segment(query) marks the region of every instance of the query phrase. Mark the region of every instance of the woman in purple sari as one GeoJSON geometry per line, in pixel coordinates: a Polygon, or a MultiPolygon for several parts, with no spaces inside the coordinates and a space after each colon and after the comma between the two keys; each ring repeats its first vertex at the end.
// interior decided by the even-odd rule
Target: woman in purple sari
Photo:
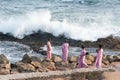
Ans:
{"type": "Polygon", "coordinates": [[[95,66],[98,68],[102,67],[101,66],[102,61],[103,51],[102,45],[99,45],[99,47],[96,51],[97,53],[97,57],[95,62],[95,66]]]}
{"type": "Polygon", "coordinates": [[[47,46],[47,59],[51,59],[52,57],[52,48],[51,43],[51,39],[48,39],[47,46]]]}
{"type": "Polygon", "coordinates": [[[85,61],[85,59],[86,51],[84,46],[81,46],[82,49],[81,54],[78,60],[78,66],[76,67],[81,68],[86,68],[88,66],[85,61]]]}
{"type": "Polygon", "coordinates": [[[62,59],[63,61],[67,61],[68,55],[68,51],[69,45],[66,40],[65,43],[62,44],[62,59]]]}

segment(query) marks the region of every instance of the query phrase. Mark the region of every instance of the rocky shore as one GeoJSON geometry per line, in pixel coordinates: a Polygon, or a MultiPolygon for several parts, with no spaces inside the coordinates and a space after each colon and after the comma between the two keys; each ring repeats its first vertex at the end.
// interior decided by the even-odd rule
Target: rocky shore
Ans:
{"type": "Polygon", "coordinates": [[[79,47],[81,45],[85,45],[87,47],[96,47],[100,44],[102,44],[104,47],[105,48],[116,50],[120,50],[120,37],[115,37],[111,35],[105,38],[100,38],[96,41],[86,41],[76,40],[70,39],[65,37],[64,34],[60,35],[56,37],[57,36],[54,36],[50,33],[39,31],[38,32],[34,32],[34,33],[29,35],[25,35],[23,39],[21,39],[15,38],[12,34],[8,33],[6,34],[0,33],[0,40],[3,41],[13,41],[28,45],[34,50],[37,51],[40,47],[45,45],[48,38],[51,38],[53,47],[54,45],[57,46],[61,46],[62,43],[67,39],[70,45],[71,46],[75,46],[79,47]]]}
{"type": "MultiPolygon", "coordinates": [[[[108,72],[114,72],[115,70],[115,68],[111,68],[111,66],[113,67],[116,65],[111,65],[115,62],[120,62],[120,55],[115,56],[109,55],[105,55],[103,56],[102,67],[104,68],[97,69],[93,66],[96,58],[94,55],[86,55],[86,61],[89,66],[89,67],[85,69],[77,69],[77,63],[78,59],[79,56],[73,56],[69,57],[67,62],[63,62],[60,56],[54,55],[53,56],[51,60],[47,60],[45,57],[42,61],[39,57],[35,56],[31,56],[27,54],[24,55],[22,60],[13,64],[14,63],[12,63],[7,59],[5,55],[1,54],[0,57],[0,75],[6,75],[26,73],[27,75],[27,73],[31,73],[32,74],[33,72],[37,75],[37,73],[42,75],[43,74],[47,74],[43,76],[47,76],[42,78],[39,76],[38,75],[37,77],[33,79],[33,77],[29,77],[26,79],[25,80],[60,80],[58,79],[63,80],[66,78],[68,80],[77,80],[78,77],[80,80],[84,80],[86,79],[91,80],[95,80],[99,78],[101,79],[99,80],[103,80],[103,76],[102,75],[104,71],[105,73],[107,69],[108,72]],[[48,73],[49,75],[51,71],[56,71],[56,73],[61,73],[61,72],[58,72],[60,71],[64,71],[66,72],[62,72],[62,73],[62,74],[58,76],[54,75],[47,77],[48,73]],[[71,72],[71,74],[69,74],[67,73],[71,72]],[[63,74],[68,74],[66,76],[63,74]],[[74,77],[71,76],[75,75],[74,76],[74,77]],[[104,69],[105,67],[105,71],[104,69]],[[76,72],[76,68],[77,70],[76,72]],[[90,79],[91,78],[93,79],[90,79]]],[[[14,80],[23,80],[25,79],[21,79],[17,78],[19,79],[11,79],[14,80]]],[[[116,67],[116,71],[118,70],[116,67]]],[[[51,73],[52,74],[55,72],[51,73]]],[[[0,78],[1,80],[1,76],[0,78]]],[[[22,78],[21,76],[20,78],[22,78]]]]}
{"type": "MultiPolygon", "coordinates": [[[[78,58],[80,56],[71,56],[69,57],[67,62],[63,62],[60,56],[54,55],[53,56],[52,60],[46,60],[46,58],[45,57],[42,61],[39,57],[35,56],[31,56],[27,54],[24,55],[22,60],[13,64],[13,63],[10,62],[5,55],[1,54],[0,57],[0,75],[6,75],[22,74],[35,73],[35,74],[39,73],[43,74],[43,73],[47,74],[48,72],[55,71],[68,71],[68,73],[71,69],[74,73],[74,70],[76,70],[78,58]]],[[[46,41],[49,36],[52,40],[52,44],[60,46],[63,42],[66,38],[70,44],[70,46],[77,46],[84,45],[87,47],[97,47],[99,43],[100,44],[104,45],[104,49],[105,48],[116,50],[120,50],[120,41],[119,37],[116,37],[110,36],[106,38],[101,38],[96,41],[92,42],[93,41],[85,41],[75,40],[69,39],[64,37],[64,35],[59,35],[61,36],[56,37],[49,33],[44,33],[40,31],[38,31],[33,34],[26,36],[22,39],[19,39],[14,37],[10,34],[8,33],[6,34],[0,33],[0,40],[3,41],[13,41],[28,45],[35,51],[37,52],[40,51],[39,53],[43,54],[41,55],[46,55],[46,51],[40,50],[40,47],[46,44],[46,41]]],[[[50,78],[51,77],[40,78],[40,77],[24,79],[23,80],[59,80],[77,80],[74,78],[78,78],[80,80],[86,80],[84,79],[92,80],[96,80],[99,78],[104,80],[103,78],[103,74],[104,70],[100,71],[99,70],[99,69],[96,71],[93,65],[95,65],[94,64],[96,57],[97,56],[91,55],[86,55],[86,61],[89,66],[86,70],[88,71],[86,72],[78,72],[71,74],[68,75],[70,76],[64,76],[62,75],[63,78],[61,79],[61,75],[59,76],[54,76],[50,78]],[[90,72],[90,70],[93,70],[93,72],[90,72]],[[71,77],[74,75],[76,77],[71,77]]],[[[107,69],[108,71],[111,71],[111,69],[109,70],[109,67],[113,67],[116,69],[112,69],[112,71],[117,71],[120,69],[115,67],[117,66],[112,64],[116,62],[120,63],[120,55],[115,56],[111,55],[105,55],[103,56],[102,67],[103,67],[107,69]]],[[[14,80],[21,80],[23,79],[11,79],[14,80]]],[[[0,79],[2,80],[4,79],[0,76],[0,79]]],[[[85,69],[81,69],[79,70],[83,70],[85,69]]],[[[7,80],[7,78],[5,79],[7,80]]]]}

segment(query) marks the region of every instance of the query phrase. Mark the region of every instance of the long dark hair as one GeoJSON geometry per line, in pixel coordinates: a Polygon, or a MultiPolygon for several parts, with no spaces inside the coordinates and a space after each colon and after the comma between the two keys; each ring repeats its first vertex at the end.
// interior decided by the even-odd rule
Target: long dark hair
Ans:
{"type": "Polygon", "coordinates": [[[100,44],[99,47],[100,49],[104,47],[100,44]]]}
{"type": "Polygon", "coordinates": [[[81,48],[84,49],[85,47],[86,46],[82,45],[81,48]]]}

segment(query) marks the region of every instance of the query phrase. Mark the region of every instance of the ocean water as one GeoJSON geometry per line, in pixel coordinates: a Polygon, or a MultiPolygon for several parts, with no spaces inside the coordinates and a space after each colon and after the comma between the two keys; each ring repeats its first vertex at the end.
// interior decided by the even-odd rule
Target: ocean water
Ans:
{"type": "Polygon", "coordinates": [[[8,59],[8,61],[9,59],[11,63],[15,63],[22,60],[23,56],[26,54],[28,54],[30,56],[35,56],[41,58],[41,61],[44,57],[45,56],[35,53],[37,52],[32,51],[29,46],[15,42],[5,41],[0,41],[0,54],[4,54],[8,59]]]}
{"type": "Polygon", "coordinates": [[[47,32],[51,33],[55,36],[57,36],[61,34],[64,34],[66,37],[78,40],[82,40],[84,41],[86,40],[95,41],[99,38],[101,38],[109,36],[109,35],[120,36],[120,0],[0,0],[0,32],[6,33],[10,33],[14,35],[15,37],[22,38],[26,35],[33,33],[35,31],[42,30],[43,32],[47,32]]]}
{"type": "MultiPolygon", "coordinates": [[[[0,41],[0,54],[4,54],[8,59],[8,61],[9,59],[11,63],[15,63],[22,60],[23,56],[26,54],[28,54],[30,56],[35,56],[41,59],[42,61],[45,57],[46,56],[39,54],[41,53],[37,53],[30,49],[30,47],[26,45],[15,42],[5,41],[0,41]]],[[[81,51],[81,48],[79,47],[70,47],[69,52],[69,56],[79,56],[81,51]]],[[[62,54],[61,46],[52,46],[52,53],[57,55],[61,56],[62,54]]],[[[120,51],[115,51],[107,49],[104,49],[104,53],[102,54],[109,55],[119,55],[120,53],[120,51]]],[[[96,49],[97,48],[86,48],[86,51],[90,53],[89,54],[97,56],[96,55],[96,51],[95,53],[96,49]]],[[[41,48],[45,49],[43,50],[46,50],[46,47],[45,46],[41,48]]]]}
{"type": "MultiPolygon", "coordinates": [[[[21,39],[22,38],[26,35],[31,34],[36,31],[41,30],[44,32],[48,32],[54,35],[55,36],[59,36],[60,34],[64,34],[67,38],[71,38],[73,39],[86,41],[85,40],[95,41],[99,38],[103,38],[109,36],[109,35],[120,36],[120,0],[0,0],[0,32],[6,33],[10,33],[16,37],[21,39]]],[[[21,60],[24,54],[29,53],[27,54],[40,56],[42,59],[44,56],[36,54],[37,53],[31,53],[31,51],[29,47],[15,42],[0,42],[0,52],[6,55],[8,59],[12,62],[16,62],[21,60]]],[[[81,49],[77,47],[71,47],[69,55],[79,55],[81,49]]],[[[53,46],[53,53],[59,55],[61,55],[61,47],[59,46],[53,46]]],[[[115,55],[120,54],[120,52],[118,51],[105,50],[105,54],[110,54],[115,55]]],[[[95,55],[95,48],[87,48],[87,51],[95,55]]]]}

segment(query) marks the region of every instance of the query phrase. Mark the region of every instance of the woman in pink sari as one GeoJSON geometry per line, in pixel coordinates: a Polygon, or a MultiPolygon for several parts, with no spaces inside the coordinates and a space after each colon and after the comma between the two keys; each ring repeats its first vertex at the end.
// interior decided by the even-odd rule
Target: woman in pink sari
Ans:
{"type": "Polygon", "coordinates": [[[82,49],[81,54],[78,60],[78,66],[76,67],[81,68],[86,68],[88,66],[85,61],[85,59],[86,51],[84,46],[81,46],[82,49]]]}
{"type": "Polygon", "coordinates": [[[52,57],[52,50],[51,43],[51,39],[48,39],[47,46],[47,59],[51,59],[52,57]]]}
{"type": "Polygon", "coordinates": [[[99,45],[99,47],[96,51],[97,53],[97,57],[95,62],[95,66],[98,68],[102,67],[101,66],[102,61],[103,51],[102,45],[99,45]]]}
{"type": "Polygon", "coordinates": [[[62,59],[63,61],[67,61],[68,55],[68,51],[69,45],[66,40],[65,43],[62,44],[62,59]]]}

